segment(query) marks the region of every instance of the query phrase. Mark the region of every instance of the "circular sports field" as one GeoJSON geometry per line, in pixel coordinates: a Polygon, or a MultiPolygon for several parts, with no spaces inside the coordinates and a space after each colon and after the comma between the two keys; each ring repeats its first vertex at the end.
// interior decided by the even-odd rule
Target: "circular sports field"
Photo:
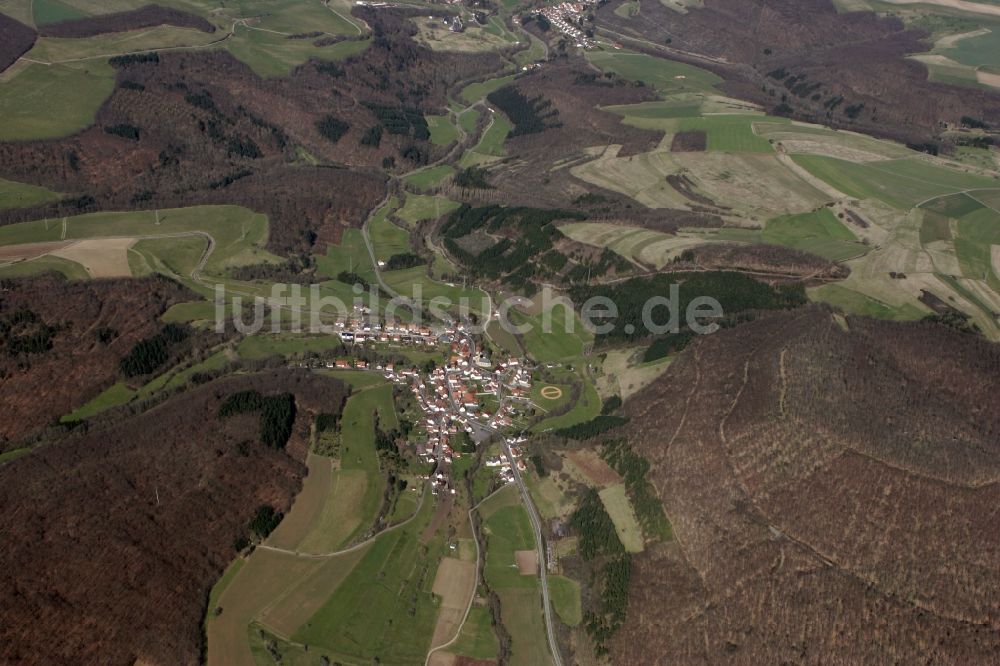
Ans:
{"type": "Polygon", "coordinates": [[[561,398],[563,394],[563,390],[556,386],[545,386],[540,391],[540,395],[547,400],[557,400],[561,398]]]}

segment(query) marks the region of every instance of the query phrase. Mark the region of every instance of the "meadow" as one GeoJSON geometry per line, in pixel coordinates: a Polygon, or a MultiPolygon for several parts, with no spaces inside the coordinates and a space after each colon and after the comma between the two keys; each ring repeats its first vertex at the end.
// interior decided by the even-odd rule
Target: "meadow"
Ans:
{"type": "Polygon", "coordinates": [[[503,113],[497,111],[492,113],[491,122],[476,145],[464,153],[459,162],[460,167],[470,167],[494,161],[506,154],[504,143],[513,126],[503,113]]]}
{"type": "Polygon", "coordinates": [[[431,143],[440,146],[446,146],[456,140],[459,135],[458,129],[452,124],[450,116],[446,115],[440,116],[425,116],[430,132],[431,143]]]}
{"type": "Polygon", "coordinates": [[[515,551],[535,549],[535,543],[528,514],[521,504],[516,486],[509,486],[490,498],[479,507],[487,542],[485,573],[487,582],[500,598],[502,622],[512,637],[512,663],[534,665],[549,664],[547,641],[541,617],[539,582],[537,577],[520,575],[516,566],[515,551]]]}
{"type": "Polygon", "coordinates": [[[624,484],[620,483],[600,490],[599,496],[613,523],[616,531],[627,552],[635,553],[644,551],[644,541],[642,531],[626,493],[624,484]]]}
{"type": "Polygon", "coordinates": [[[579,583],[564,576],[549,576],[548,581],[553,608],[561,621],[568,626],[573,627],[578,626],[582,620],[581,597],[581,587],[579,583]]]}
{"type": "Polygon", "coordinates": [[[411,298],[415,297],[419,287],[422,302],[426,307],[432,299],[447,299],[450,308],[457,307],[464,302],[472,312],[484,313],[487,309],[485,302],[488,296],[482,291],[473,287],[464,287],[434,280],[427,276],[427,266],[418,266],[414,268],[383,272],[382,276],[385,281],[394,291],[411,298]]]}
{"type": "Polygon", "coordinates": [[[388,217],[397,203],[394,199],[369,219],[367,228],[377,261],[384,262],[394,255],[410,253],[410,246],[409,233],[392,222],[388,217]]]}
{"type": "Polygon", "coordinates": [[[623,51],[588,51],[585,56],[593,65],[605,71],[611,71],[626,79],[643,83],[656,89],[662,93],[697,92],[717,94],[716,86],[722,82],[721,78],[706,70],[681,63],[638,53],[623,51]]]}
{"type": "Polygon", "coordinates": [[[17,70],[12,77],[0,81],[0,117],[4,118],[0,126],[0,141],[11,141],[56,138],[73,134],[93,124],[97,111],[114,89],[115,72],[108,62],[99,60],[52,65],[30,64],[17,70]]]}
{"type": "Polygon", "coordinates": [[[489,79],[485,81],[468,85],[461,91],[460,96],[464,101],[471,104],[484,98],[491,93],[501,88],[514,80],[516,75],[512,74],[506,76],[489,79]]]}
{"type": "Polygon", "coordinates": [[[421,221],[437,219],[450,213],[458,208],[460,204],[442,196],[408,194],[403,207],[396,212],[395,216],[412,226],[421,221]]]}
{"type": "Polygon", "coordinates": [[[0,209],[27,207],[39,204],[58,200],[60,195],[45,188],[7,180],[0,178],[0,209]]]}
{"type": "Polygon", "coordinates": [[[417,190],[425,190],[439,186],[449,177],[455,173],[454,167],[446,164],[436,166],[419,170],[411,173],[404,178],[404,182],[409,186],[417,190]]]}

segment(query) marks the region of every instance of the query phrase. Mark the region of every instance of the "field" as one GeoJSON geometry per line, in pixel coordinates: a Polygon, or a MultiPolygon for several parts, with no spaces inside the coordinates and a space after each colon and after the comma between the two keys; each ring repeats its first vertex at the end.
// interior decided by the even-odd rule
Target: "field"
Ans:
{"type": "Polygon", "coordinates": [[[503,77],[489,79],[483,82],[471,84],[467,86],[461,91],[460,96],[463,100],[471,104],[484,98],[491,93],[501,88],[514,80],[515,75],[511,74],[503,77]]]}
{"type": "Polygon", "coordinates": [[[341,272],[346,271],[355,273],[370,281],[375,281],[375,273],[362,233],[359,229],[346,229],[343,234],[340,245],[328,245],[326,255],[316,257],[317,273],[322,276],[334,278],[341,272]]]}
{"type": "Polygon", "coordinates": [[[626,495],[624,484],[616,484],[599,491],[599,495],[604,506],[615,525],[615,529],[626,551],[632,553],[644,551],[644,539],[634,511],[626,495]]]}
{"type": "Polygon", "coordinates": [[[139,51],[147,51],[185,47],[201,47],[221,39],[217,33],[210,33],[195,29],[164,25],[150,28],[105,34],[84,38],[69,38],[41,37],[25,58],[46,63],[64,63],[76,60],[89,60],[98,61],[106,59],[111,56],[139,51]]]}
{"type": "Polygon", "coordinates": [[[432,220],[446,215],[458,208],[460,204],[442,196],[408,194],[403,207],[396,212],[396,216],[411,225],[424,220],[432,220]]]}
{"type": "Polygon", "coordinates": [[[57,0],[32,0],[31,5],[32,13],[32,17],[35,24],[40,26],[50,23],[87,17],[87,14],[71,6],[57,0]]]}
{"type": "Polygon", "coordinates": [[[433,646],[443,645],[455,638],[466,616],[466,612],[475,595],[477,580],[477,566],[475,561],[464,561],[451,557],[445,557],[441,562],[434,579],[432,592],[441,598],[441,607],[431,644],[433,646]]]}
{"type": "Polygon", "coordinates": [[[137,393],[122,382],[117,382],[92,400],[61,419],[63,421],[74,421],[83,420],[112,407],[127,404],[137,393]]]}
{"type": "Polygon", "coordinates": [[[715,86],[722,82],[721,78],[705,70],[678,62],[657,58],[643,54],[626,52],[590,51],[585,55],[591,63],[602,70],[614,72],[625,79],[642,82],[657,89],[662,93],[690,92],[717,93],[715,86]]]}
{"type": "Polygon", "coordinates": [[[464,153],[459,163],[463,167],[475,166],[493,161],[506,154],[504,143],[513,126],[501,112],[493,112],[491,122],[476,145],[464,153]]]}
{"type": "Polygon", "coordinates": [[[525,509],[519,504],[516,486],[510,486],[482,504],[480,508],[487,540],[485,577],[490,586],[500,596],[502,621],[512,637],[512,664],[549,664],[547,642],[540,616],[541,612],[537,577],[523,576],[517,571],[515,551],[535,548],[530,522],[525,509]]]}
{"type": "Polygon", "coordinates": [[[410,253],[410,244],[409,233],[389,220],[389,215],[394,206],[394,201],[378,211],[368,222],[368,231],[372,244],[376,260],[380,262],[386,262],[392,255],[410,253]]]}
{"type": "Polygon", "coordinates": [[[491,23],[481,28],[476,22],[469,21],[462,32],[455,33],[438,18],[417,17],[413,19],[419,32],[415,38],[417,42],[433,50],[469,53],[501,49],[511,45],[505,37],[511,34],[505,30],[501,31],[491,23]]]}
{"type": "Polygon", "coordinates": [[[585,345],[593,341],[593,334],[585,328],[571,306],[557,301],[546,312],[529,315],[513,309],[509,312],[510,323],[526,332],[520,333],[522,342],[530,356],[541,363],[566,361],[582,355],[585,345]]]}
{"type": "Polygon", "coordinates": [[[246,63],[259,75],[266,78],[286,76],[296,67],[304,63],[311,58],[326,61],[342,60],[365,50],[370,43],[366,40],[344,41],[321,47],[314,46],[310,40],[290,40],[285,35],[275,34],[263,30],[244,27],[238,27],[234,38],[226,42],[226,49],[236,57],[246,63]]]}
{"type": "Polygon", "coordinates": [[[457,128],[453,125],[449,116],[445,115],[443,116],[426,116],[431,138],[431,142],[440,146],[446,146],[456,140],[459,135],[457,128]]]}
{"type": "Polygon", "coordinates": [[[475,605],[470,611],[460,633],[458,640],[447,649],[451,653],[471,658],[484,660],[495,659],[499,646],[493,630],[490,615],[487,609],[475,605]]]}
{"type": "Polygon", "coordinates": [[[455,173],[454,167],[446,164],[423,169],[407,175],[404,179],[407,185],[419,190],[425,190],[439,186],[449,177],[455,173]]]}
{"type": "Polygon", "coordinates": [[[607,398],[613,395],[617,395],[626,400],[652,382],[666,371],[670,364],[670,359],[663,359],[646,363],[642,362],[642,354],[633,349],[623,349],[606,351],[606,357],[602,366],[602,374],[597,380],[597,388],[602,398],[607,398]]]}
{"type": "Polygon", "coordinates": [[[571,627],[579,625],[582,620],[581,597],[581,587],[579,583],[569,578],[562,576],[549,576],[548,581],[552,603],[555,611],[564,624],[571,627]]]}
{"type": "Polygon", "coordinates": [[[386,663],[414,663],[423,660],[430,643],[439,603],[432,591],[436,570],[444,549],[441,540],[431,541],[425,550],[418,540],[419,530],[428,522],[432,512],[431,503],[427,503],[412,525],[379,536],[340,586],[294,635],[294,642],[309,644],[312,649],[329,650],[332,654],[350,661],[369,661],[375,657],[386,663]]]}
{"type": "Polygon", "coordinates": [[[582,387],[580,397],[569,412],[564,414],[547,418],[532,427],[532,432],[543,432],[549,430],[554,430],[567,427],[590,420],[600,413],[602,402],[592,381],[587,378],[583,370],[572,373],[572,379],[582,387]]]}
{"type": "Polygon", "coordinates": [[[803,250],[830,260],[840,261],[865,253],[868,249],[859,242],[854,234],[836,218],[829,208],[823,208],[813,212],[776,218],[768,222],[761,237],[763,242],[803,250]]]}
{"type": "Polygon", "coordinates": [[[265,261],[276,261],[277,257],[262,249],[267,237],[268,225],[266,217],[236,206],[199,206],[187,208],[129,213],[97,213],[68,218],[63,221],[42,220],[0,227],[0,245],[60,240],[76,240],[106,238],[138,238],[175,235],[182,238],[200,234],[209,235],[215,240],[215,248],[205,264],[206,273],[222,274],[226,268],[265,261]]]}
{"type": "Polygon", "coordinates": [[[382,277],[392,289],[407,297],[414,298],[419,294],[421,302],[427,307],[433,299],[446,310],[465,305],[473,312],[484,312],[487,308],[485,304],[488,295],[476,288],[467,288],[433,280],[427,277],[427,266],[418,266],[413,268],[383,272],[382,277]]]}
{"type": "Polygon", "coordinates": [[[84,129],[93,123],[98,109],[113,91],[115,72],[106,61],[90,61],[52,65],[31,64],[17,71],[12,78],[0,80],[0,116],[5,120],[0,125],[0,141],[8,141],[55,138],[69,135],[84,129]]]}
{"type": "Polygon", "coordinates": [[[45,188],[11,181],[0,178],[0,209],[26,207],[59,199],[60,195],[45,188]]]}
{"type": "Polygon", "coordinates": [[[968,190],[992,188],[1000,188],[1000,181],[982,176],[962,172],[933,164],[920,158],[912,158],[862,164],[858,164],[834,158],[809,155],[798,155],[793,158],[796,163],[841,192],[859,199],[877,199],[899,210],[907,210],[931,198],[968,190]]]}

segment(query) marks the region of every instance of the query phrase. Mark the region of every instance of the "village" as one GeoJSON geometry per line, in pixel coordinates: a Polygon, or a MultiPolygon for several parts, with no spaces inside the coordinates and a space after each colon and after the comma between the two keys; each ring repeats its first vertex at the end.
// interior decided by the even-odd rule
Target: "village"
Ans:
{"type": "Polygon", "coordinates": [[[339,321],[335,325],[339,337],[347,345],[382,344],[410,345],[418,348],[446,350],[447,362],[429,369],[402,363],[370,362],[357,358],[343,358],[321,361],[323,367],[336,370],[363,370],[382,374],[387,379],[411,392],[422,414],[422,418],[406,445],[418,460],[433,465],[432,492],[437,493],[456,493],[451,471],[453,460],[462,457],[465,441],[477,446],[495,437],[503,437],[505,445],[500,453],[485,460],[485,466],[494,470],[503,484],[515,481],[514,464],[521,472],[526,469],[521,448],[528,438],[516,434],[519,416],[527,415],[531,409],[531,370],[524,359],[506,356],[492,357],[484,350],[477,350],[475,340],[466,325],[460,322],[435,327],[405,322],[377,322],[364,317],[339,321]]]}
{"type": "MultiPolygon", "coordinates": [[[[594,3],[586,2],[563,2],[541,9],[538,13],[545,17],[558,31],[573,41],[578,48],[591,48],[596,45],[596,41],[587,35],[580,26],[586,11],[594,3]]],[[[536,15],[532,13],[523,15],[520,20],[522,24],[530,17],[536,15]]]]}

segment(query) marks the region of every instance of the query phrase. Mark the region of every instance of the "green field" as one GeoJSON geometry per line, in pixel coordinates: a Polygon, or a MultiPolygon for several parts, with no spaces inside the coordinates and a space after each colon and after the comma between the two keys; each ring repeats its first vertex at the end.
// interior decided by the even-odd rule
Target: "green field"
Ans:
{"type": "Polygon", "coordinates": [[[627,497],[624,484],[619,483],[599,491],[599,495],[604,506],[615,525],[615,529],[626,551],[632,553],[642,552],[644,548],[644,540],[641,528],[636,517],[632,506],[627,497]]]}
{"type": "Polygon", "coordinates": [[[354,272],[369,281],[375,281],[375,272],[361,230],[357,229],[346,229],[343,233],[340,245],[328,245],[326,255],[316,257],[317,269],[317,274],[324,277],[334,278],[342,271],[354,272]]]}
{"type": "Polygon", "coordinates": [[[131,400],[137,393],[122,382],[118,382],[82,406],[62,418],[61,421],[76,421],[86,419],[110,408],[125,404],[131,400]]]}
{"type": "Polygon", "coordinates": [[[448,214],[458,208],[460,204],[442,196],[408,194],[403,207],[396,212],[396,216],[411,225],[424,220],[433,220],[448,214]]]}
{"type": "Polygon", "coordinates": [[[54,65],[31,64],[19,71],[10,79],[0,83],[0,141],[30,140],[63,137],[85,129],[93,123],[98,110],[114,89],[115,71],[106,61],[94,60],[54,65]]]}
{"type": "Polygon", "coordinates": [[[67,38],[41,37],[26,56],[32,60],[47,63],[65,63],[75,60],[93,59],[95,61],[103,61],[111,56],[147,50],[171,49],[183,47],[204,47],[221,39],[217,33],[204,32],[196,29],[164,25],[150,28],[105,34],[84,38],[67,38]]]}
{"type": "Polygon", "coordinates": [[[496,659],[499,646],[497,639],[493,631],[490,613],[486,608],[475,606],[470,610],[468,617],[463,625],[457,641],[446,650],[458,655],[481,660],[489,660],[496,659]]]}
{"type": "Polygon", "coordinates": [[[541,432],[569,427],[592,419],[600,413],[602,402],[595,386],[586,376],[583,370],[579,368],[585,359],[578,359],[575,364],[577,371],[572,373],[573,381],[581,386],[581,395],[571,410],[561,415],[548,418],[538,423],[531,428],[532,432],[541,432]]]}
{"type": "Polygon", "coordinates": [[[455,173],[454,167],[445,164],[437,166],[423,169],[414,172],[406,176],[404,180],[407,185],[418,190],[425,190],[439,186],[449,177],[455,173]]]}
{"type": "Polygon", "coordinates": [[[506,76],[490,79],[483,82],[470,84],[463,89],[460,94],[461,98],[469,103],[473,103],[484,98],[491,93],[501,88],[514,80],[516,75],[512,74],[506,76]]]}
{"type": "Polygon", "coordinates": [[[459,124],[468,134],[474,132],[480,115],[478,108],[470,107],[459,113],[459,124]]]}
{"type": "Polygon", "coordinates": [[[579,583],[569,578],[562,576],[549,576],[548,580],[552,604],[555,611],[564,624],[573,627],[579,625],[582,620],[581,597],[581,587],[579,583]]]}
{"type": "Polygon", "coordinates": [[[501,618],[512,639],[511,663],[535,665],[549,664],[547,642],[542,620],[538,576],[521,575],[516,568],[515,551],[535,549],[534,538],[528,514],[520,502],[516,487],[509,486],[481,504],[480,510],[483,520],[483,529],[487,540],[485,576],[490,587],[499,595],[501,602],[501,618]]]}
{"type": "Polygon", "coordinates": [[[413,268],[400,270],[383,272],[382,276],[385,281],[394,291],[411,298],[415,298],[419,289],[421,300],[426,307],[433,298],[444,309],[451,309],[465,303],[471,311],[481,313],[487,310],[484,304],[487,294],[476,288],[470,287],[464,288],[460,285],[453,285],[433,280],[427,277],[427,266],[418,266],[413,268]]]}
{"type": "Polygon", "coordinates": [[[1000,27],[994,26],[985,34],[960,40],[952,47],[940,51],[951,59],[960,63],[974,67],[986,65],[1000,66],[1000,27]]]}
{"type": "Polygon", "coordinates": [[[87,14],[71,6],[57,0],[31,0],[32,16],[35,24],[39,26],[51,23],[87,17],[87,14]]]}
{"type": "Polygon", "coordinates": [[[387,664],[422,663],[428,649],[438,610],[438,600],[431,592],[436,567],[446,549],[439,537],[424,546],[417,537],[432,515],[433,503],[427,502],[414,522],[378,537],[339,587],[322,606],[293,636],[294,641],[310,645],[312,649],[329,650],[332,655],[352,663],[371,663],[373,659],[387,664]]]}
{"type": "Polygon", "coordinates": [[[965,190],[983,188],[1000,188],[1000,181],[970,173],[962,173],[919,158],[901,159],[860,164],[830,157],[810,155],[795,155],[794,161],[814,175],[847,195],[861,199],[878,199],[897,209],[906,210],[932,198],[965,190]]]}
{"type": "Polygon", "coordinates": [[[0,209],[27,207],[60,199],[60,195],[45,188],[7,180],[0,178],[0,209]]]}
{"type": "Polygon", "coordinates": [[[546,314],[527,315],[515,310],[509,311],[511,323],[529,330],[521,334],[522,343],[530,356],[541,363],[565,361],[582,355],[585,344],[593,340],[593,335],[587,331],[571,307],[561,303],[555,303],[546,314]]]}
{"type": "Polygon", "coordinates": [[[9,278],[30,277],[49,272],[53,272],[61,274],[70,280],[88,280],[90,276],[83,266],[75,262],[58,257],[50,256],[44,256],[25,262],[21,262],[5,265],[0,265],[0,277],[9,278]]]}
{"type": "Polygon", "coordinates": [[[706,133],[707,139],[707,150],[714,151],[772,153],[773,149],[767,140],[754,133],[753,122],[762,119],[758,116],[740,115],[727,116],[723,115],[700,118],[686,118],[682,120],[679,127],[680,131],[702,131],[706,133]]]}
{"type": "Polygon", "coordinates": [[[395,206],[395,199],[392,202],[378,211],[368,222],[368,231],[376,259],[381,262],[386,262],[392,255],[410,253],[410,244],[409,233],[389,220],[389,215],[395,206]]]}
{"type": "Polygon", "coordinates": [[[507,154],[504,145],[507,137],[513,126],[503,113],[497,111],[492,114],[492,121],[485,131],[477,144],[463,155],[459,163],[461,167],[469,167],[492,161],[507,154]]]}
{"type": "Polygon", "coordinates": [[[830,209],[824,208],[808,213],[780,217],[769,220],[760,238],[766,243],[785,246],[804,251],[835,261],[841,261],[863,253],[868,250],[845,225],[839,221],[830,209]]]}
{"type": "Polygon", "coordinates": [[[275,356],[300,356],[310,352],[320,353],[338,347],[341,343],[340,337],[333,335],[303,336],[292,334],[285,334],[267,335],[259,334],[244,338],[237,347],[237,352],[241,359],[258,360],[275,356]]]}
{"type": "Polygon", "coordinates": [[[431,140],[434,145],[445,146],[451,143],[457,139],[459,135],[458,129],[451,122],[450,116],[446,115],[442,116],[425,116],[430,130],[431,140]]]}
{"type": "Polygon", "coordinates": [[[236,57],[247,64],[259,75],[266,78],[286,76],[295,68],[311,59],[326,61],[338,61],[363,52],[370,44],[369,40],[344,41],[321,47],[313,46],[313,40],[290,40],[287,36],[241,26],[237,28],[235,37],[226,42],[226,49],[236,57]]]}
{"type": "Polygon", "coordinates": [[[634,81],[640,81],[655,88],[662,93],[691,92],[699,92],[718,94],[715,85],[722,83],[722,79],[709,71],[681,63],[654,57],[649,55],[622,51],[590,51],[585,54],[590,63],[605,71],[613,72],[626,79],[634,81]]]}

